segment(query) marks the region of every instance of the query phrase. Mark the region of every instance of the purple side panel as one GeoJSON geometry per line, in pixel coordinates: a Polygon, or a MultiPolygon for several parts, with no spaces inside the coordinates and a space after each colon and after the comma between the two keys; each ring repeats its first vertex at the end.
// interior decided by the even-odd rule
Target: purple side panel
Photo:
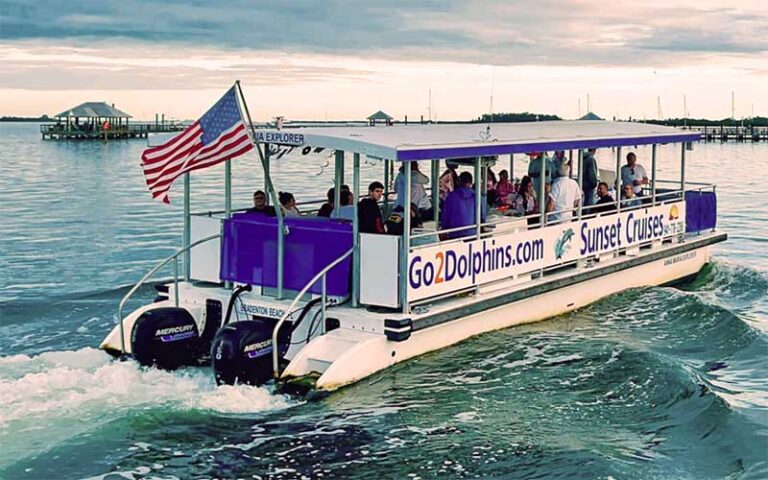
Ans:
{"type": "MultiPolygon", "coordinates": [[[[243,212],[224,222],[221,256],[221,280],[277,288],[277,218],[254,213],[243,212]]],[[[284,248],[284,289],[301,290],[312,277],[352,247],[352,224],[321,218],[290,218],[284,218],[288,233],[285,237],[284,248]]],[[[350,294],[351,256],[328,272],[327,279],[327,291],[329,295],[340,296],[350,294]]],[[[321,282],[319,281],[308,290],[317,294],[321,293],[321,282]]]]}
{"type": "Polygon", "coordinates": [[[716,228],[717,214],[717,201],[715,192],[701,191],[685,191],[686,211],[686,233],[699,232],[705,230],[710,230],[716,228]]]}

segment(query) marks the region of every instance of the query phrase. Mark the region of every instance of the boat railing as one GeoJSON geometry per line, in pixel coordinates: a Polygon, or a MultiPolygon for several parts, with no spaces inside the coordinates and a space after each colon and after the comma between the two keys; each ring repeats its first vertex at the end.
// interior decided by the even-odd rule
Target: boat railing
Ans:
{"type": "MultiPolygon", "coordinates": [[[[547,212],[544,224],[541,224],[541,213],[536,213],[524,216],[490,216],[488,221],[480,224],[479,234],[476,224],[446,229],[438,229],[415,233],[411,235],[411,240],[416,240],[428,238],[439,239],[432,242],[421,243],[417,241],[411,244],[409,251],[413,252],[439,244],[447,244],[451,242],[463,242],[495,237],[512,233],[543,228],[548,226],[566,222],[614,215],[623,212],[670,204],[682,201],[686,192],[703,192],[708,191],[715,192],[716,185],[700,182],[688,182],[685,189],[664,190],[655,194],[655,198],[651,194],[640,197],[644,203],[628,207],[622,199],[604,205],[582,206],[578,208],[570,208],[553,212],[547,212]],[[562,221],[554,221],[550,218],[553,214],[570,212],[574,215],[570,220],[562,221]],[[446,238],[455,232],[467,232],[471,229],[472,233],[458,238],[446,238]],[[590,212],[593,207],[605,207],[605,205],[612,206],[610,211],[590,212]],[[507,224],[512,228],[503,228],[507,224]]],[[[475,290],[478,286],[473,286],[423,300],[429,303],[437,299],[450,297],[470,291],[475,290]]],[[[569,264],[575,263],[579,260],[571,260],[551,265],[539,270],[542,274],[549,270],[557,270],[569,264]]],[[[680,185],[680,181],[657,181],[657,185],[662,183],[680,185]]],[[[669,235],[666,239],[682,236],[677,232],[669,235]]],[[[622,247],[617,247],[616,253],[620,251],[622,247]]]]}
{"type": "Polygon", "coordinates": [[[280,375],[279,362],[279,350],[278,333],[285,322],[292,314],[298,303],[304,296],[312,286],[321,280],[321,299],[322,319],[323,325],[325,321],[327,293],[326,282],[326,276],[329,271],[355,252],[353,247],[331,262],[314,276],[302,289],[295,297],[290,305],[275,325],[272,333],[273,361],[273,369],[274,377],[277,381],[280,375]]]}
{"type": "MultiPolygon", "coordinates": [[[[557,223],[550,218],[554,215],[570,212],[574,214],[573,219],[592,218],[617,213],[616,209],[608,212],[593,213],[589,211],[604,205],[581,206],[582,214],[577,216],[578,208],[569,208],[557,211],[547,212],[544,225],[540,224],[541,213],[536,213],[523,216],[507,215],[497,215],[489,216],[489,220],[480,224],[481,230],[480,234],[475,233],[471,235],[462,236],[461,240],[470,240],[489,237],[493,236],[497,227],[512,223],[517,223],[519,227],[517,230],[527,230],[541,228],[557,223]]],[[[655,194],[655,202],[650,194],[639,198],[644,202],[640,205],[629,207],[624,204],[624,200],[614,200],[610,205],[616,206],[621,203],[620,211],[645,208],[662,205],[675,201],[679,201],[685,192],[698,191],[716,191],[716,185],[702,182],[687,182],[685,189],[666,190],[655,194]]],[[[451,233],[475,229],[477,224],[447,229],[438,229],[412,234],[410,239],[419,239],[438,236],[447,236],[451,233]]],[[[673,184],[680,185],[679,181],[658,180],[657,183],[673,184]]]]}
{"type": "Polygon", "coordinates": [[[162,268],[172,261],[174,262],[173,271],[174,269],[174,304],[177,308],[179,304],[178,284],[179,274],[179,256],[196,246],[221,237],[221,234],[215,234],[200,239],[192,243],[186,247],[178,250],[174,253],[160,262],[146,274],[128,291],[119,304],[117,321],[118,320],[120,334],[121,350],[122,355],[126,353],[125,344],[125,335],[122,311],[125,304],[132,295],[145,283],[162,268]]]}
{"type": "MultiPolygon", "coordinates": [[[[313,199],[299,203],[296,203],[297,208],[304,214],[317,212],[320,206],[328,200],[325,199],[313,199]],[[314,208],[306,209],[307,206],[313,206],[314,208]]],[[[223,209],[217,210],[210,210],[195,212],[190,214],[191,216],[202,217],[215,217],[219,216],[223,219],[227,218],[226,216],[227,212],[223,209]]],[[[231,213],[243,212],[249,209],[251,207],[241,207],[243,208],[232,209],[231,213]]]]}

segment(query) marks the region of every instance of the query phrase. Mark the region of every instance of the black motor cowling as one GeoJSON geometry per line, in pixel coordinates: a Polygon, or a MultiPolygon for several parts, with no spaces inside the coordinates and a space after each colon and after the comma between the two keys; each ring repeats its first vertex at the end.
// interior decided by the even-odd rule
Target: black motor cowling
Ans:
{"type": "MultiPolygon", "coordinates": [[[[273,351],[272,334],[275,324],[275,320],[261,319],[257,319],[231,323],[221,328],[214,338],[211,351],[212,363],[215,378],[218,385],[225,384],[233,385],[237,383],[253,385],[261,385],[273,378],[273,351]]],[[[279,352],[281,360],[287,351],[291,341],[291,322],[286,322],[279,333],[279,352]]]]}
{"type": "Polygon", "coordinates": [[[197,325],[193,317],[186,309],[175,307],[162,307],[149,310],[141,314],[134,324],[131,335],[131,345],[134,358],[141,364],[147,366],[155,365],[160,368],[172,370],[185,365],[197,365],[200,354],[200,338],[197,325]]]}

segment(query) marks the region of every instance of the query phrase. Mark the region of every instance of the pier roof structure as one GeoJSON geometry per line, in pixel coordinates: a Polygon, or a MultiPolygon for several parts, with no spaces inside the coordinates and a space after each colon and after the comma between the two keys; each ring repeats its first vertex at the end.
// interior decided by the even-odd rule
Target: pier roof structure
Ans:
{"type": "Polygon", "coordinates": [[[605,120],[592,112],[588,112],[588,113],[581,117],[579,120],[583,121],[590,120],[595,120],[593,121],[601,120],[605,120]]]}
{"type": "Polygon", "coordinates": [[[76,117],[94,118],[132,118],[132,116],[114,107],[114,105],[110,105],[105,102],[86,102],[64,111],[54,116],[57,118],[76,117]]]}
{"type": "Polygon", "coordinates": [[[267,129],[258,131],[259,142],[299,146],[321,147],[399,161],[412,161],[433,159],[456,158],[546,151],[656,144],[699,141],[702,133],[642,123],[601,121],[548,121],[550,122],[394,125],[385,128],[372,126],[352,127],[316,127],[275,130],[267,129]]]}
{"type": "Polygon", "coordinates": [[[367,120],[372,121],[389,121],[393,120],[393,117],[380,110],[367,117],[367,120]]]}

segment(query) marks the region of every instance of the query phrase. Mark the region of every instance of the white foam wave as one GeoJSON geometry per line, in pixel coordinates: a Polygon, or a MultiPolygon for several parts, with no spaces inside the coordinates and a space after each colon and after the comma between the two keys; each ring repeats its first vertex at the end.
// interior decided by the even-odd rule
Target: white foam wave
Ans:
{"type": "Polygon", "coordinates": [[[36,356],[17,355],[0,358],[0,444],[12,446],[0,450],[0,468],[10,462],[44,450],[66,439],[128,415],[138,409],[153,408],[167,408],[173,410],[202,410],[227,414],[261,413],[286,408],[297,403],[286,397],[274,395],[265,387],[234,386],[216,387],[209,369],[199,368],[168,372],[140,367],[134,362],[115,362],[104,352],[91,348],[75,351],[49,352],[36,356]]]}

